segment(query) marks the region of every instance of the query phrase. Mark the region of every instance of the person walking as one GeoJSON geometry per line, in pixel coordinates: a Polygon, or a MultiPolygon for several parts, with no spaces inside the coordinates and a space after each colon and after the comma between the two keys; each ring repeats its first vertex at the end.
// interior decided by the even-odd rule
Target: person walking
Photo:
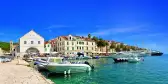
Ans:
{"type": "Polygon", "coordinates": [[[20,62],[20,56],[21,55],[17,54],[17,63],[19,66],[20,62]]]}

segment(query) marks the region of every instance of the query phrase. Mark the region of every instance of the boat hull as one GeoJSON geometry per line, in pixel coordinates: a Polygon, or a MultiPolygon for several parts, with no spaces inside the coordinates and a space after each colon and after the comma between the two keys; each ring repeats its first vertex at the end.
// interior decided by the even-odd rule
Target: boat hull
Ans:
{"type": "Polygon", "coordinates": [[[125,59],[113,58],[114,62],[128,62],[128,59],[125,59]]]}
{"type": "Polygon", "coordinates": [[[162,53],[151,53],[151,56],[162,56],[164,54],[162,53]]]}
{"type": "Polygon", "coordinates": [[[67,73],[70,69],[70,73],[77,73],[91,71],[91,67],[89,65],[83,64],[48,64],[46,67],[46,69],[50,71],[50,72],[57,73],[64,73],[66,71],[67,73]]]}
{"type": "Polygon", "coordinates": [[[139,62],[141,60],[139,59],[129,59],[128,62],[133,63],[139,62]]]}

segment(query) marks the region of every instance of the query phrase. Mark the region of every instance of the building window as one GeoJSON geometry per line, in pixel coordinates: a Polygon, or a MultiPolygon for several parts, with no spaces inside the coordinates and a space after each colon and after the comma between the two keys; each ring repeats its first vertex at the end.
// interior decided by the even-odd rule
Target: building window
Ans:
{"type": "Polygon", "coordinates": [[[69,45],[69,42],[67,42],[67,45],[69,45]]]}
{"type": "Polygon", "coordinates": [[[94,50],[93,46],[92,49],[93,50],[94,50]]]}
{"type": "Polygon", "coordinates": [[[88,46],[88,41],[87,44],[88,46]]]}
{"type": "Polygon", "coordinates": [[[34,44],[34,41],[31,41],[31,44],[34,44]]]}
{"type": "Polygon", "coordinates": [[[40,44],[40,41],[38,41],[38,44],[40,44]]]}
{"type": "Polygon", "coordinates": [[[93,46],[93,41],[92,44],[93,46]]]}
{"type": "Polygon", "coordinates": [[[50,45],[47,46],[50,47],[50,45]]]}
{"type": "Polygon", "coordinates": [[[80,49],[81,51],[81,46],[80,49]]]}
{"type": "Polygon", "coordinates": [[[72,50],[74,50],[74,47],[72,47],[72,50]]]}
{"type": "Polygon", "coordinates": [[[82,50],[84,50],[84,47],[82,47],[82,50]]]}
{"type": "Polygon", "coordinates": [[[27,44],[27,41],[24,41],[24,44],[27,44]]]}
{"type": "Polygon", "coordinates": [[[88,51],[88,46],[87,49],[88,51]]]}
{"type": "Polygon", "coordinates": [[[78,51],[78,46],[77,49],[78,51]]]}
{"type": "Polygon", "coordinates": [[[77,43],[78,45],[78,40],[77,43]]]}
{"type": "Polygon", "coordinates": [[[67,50],[69,50],[69,47],[67,47],[67,50]]]}

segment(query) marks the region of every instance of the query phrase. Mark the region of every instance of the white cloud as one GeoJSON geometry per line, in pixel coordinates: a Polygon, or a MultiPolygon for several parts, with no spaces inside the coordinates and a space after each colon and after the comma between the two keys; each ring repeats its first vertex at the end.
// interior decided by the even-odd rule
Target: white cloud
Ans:
{"type": "MultiPolygon", "coordinates": [[[[130,27],[124,27],[112,28],[108,28],[104,26],[106,28],[103,28],[103,26],[98,25],[95,27],[100,28],[102,29],[98,29],[94,31],[96,32],[91,32],[90,34],[93,36],[108,36],[118,34],[125,33],[123,34],[138,32],[147,31],[147,29],[143,28],[144,26],[130,27]]],[[[87,36],[89,33],[84,33],[82,34],[76,34],[78,35],[87,36]]]]}
{"type": "Polygon", "coordinates": [[[91,33],[92,35],[99,36],[104,36],[116,34],[125,33],[130,33],[137,32],[146,31],[146,29],[143,29],[142,26],[138,26],[140,27],[132,27],[118,28],[112,28],[99,30],[95,32],[91,33]]]}
{"type": "Polygon", "coordinates": [[[46,28],[45,29],[49,32],[51,33],[54,29],[56,29],[68,27],[69,26],[61,25],[52,25],[46,28]]]}
{"type": "Polygon", "coordinates": [[[139,38],[143,39],[148,38],[150,39],[152,37],[156,38],[154,37],[158,38],[159,36],[160,38],[167,37],[167,34],[163,33],[144,33],[142,34],[138,34],[127,36],[125,36],[125,39],[141,39],[139,38]]]}
{"type": "Polygon", "coordinates": [[[62,28],[67,27],[69,26],[61,25],[52,25],[44,29],[49,29],[62,28]]]}

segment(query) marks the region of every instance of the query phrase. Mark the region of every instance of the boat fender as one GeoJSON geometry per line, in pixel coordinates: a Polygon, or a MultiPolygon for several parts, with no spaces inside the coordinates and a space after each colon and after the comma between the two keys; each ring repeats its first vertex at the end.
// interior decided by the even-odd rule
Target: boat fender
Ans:
{"type": "Polygon", "coordinates": [[[70,74],[70,70],[68,70],[68,74],[70,74]]]}
{"type": "Polygon", "coordinates": [[[65,70],[64,73],[65,76],[67,74],[65,70]]]}

